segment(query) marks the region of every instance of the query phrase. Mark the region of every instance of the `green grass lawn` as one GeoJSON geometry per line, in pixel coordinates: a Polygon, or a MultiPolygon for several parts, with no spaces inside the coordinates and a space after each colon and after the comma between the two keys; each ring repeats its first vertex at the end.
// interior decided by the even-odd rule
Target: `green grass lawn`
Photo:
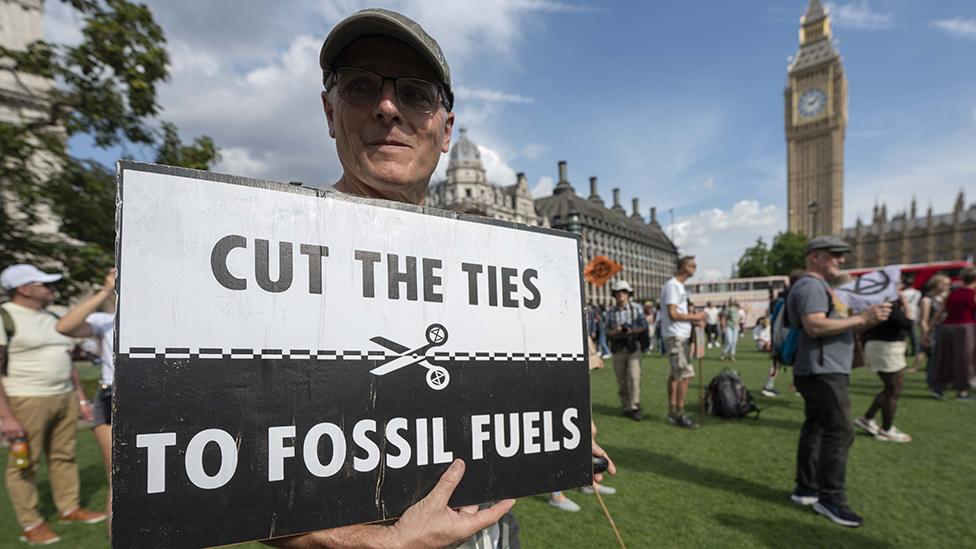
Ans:
{"type": "MultiPolygon", "coordinates": [[[[774,400],[758,394],[768,367],[767,356],[745,350],[736,364],[763,410],[759,420],[726,421],[707,417],[698,431],[681,430],[664,423],[667,362],[656,356],[644,359],[642,403],[647,419],[638,423],[619,416],[614,378],[610,368],[592,373],[593,413],[600,431],[598,439],[618,465],[618,475],[606,483],[619,489],[617,494],[603,497],[628,547],[940,547],[976,545],[971,533],[973,499],[976,493],[976,402],[932,401],[927,394],[923,372],[908,375],[895,424],[916,439],[908,444],[881,443],[859,433],[848,463],[848,495],[852,507],[866,518],[865,526],[854,530],[837,526],[807,509],[790,504],[796,442],[802,419],[802,400],[787,392],[788,376],[778,380],[784,395],[774,400]]],[[[567,513],[548,506],[545,496],[523,498],[515,507],[525,547],[615,547],[613,534],[594,496],[573,491],[566,494],[583,507],[579,513],[567,513]]],[[[78,452],[84,505],[97,509],[105,504],[106,484],[101,457],[90,433],[79,432],[78,452]]],[[[67,548],[107,547],[105,525],[64,527],[54,524],[67,548]]],[[[881,385],[875,375],[858,369],[852,377],[851,391],[855,413],[861,414],[881,385]]],[[[16,527],[4,488],[0,485],[0,547],[16,547],[16,527]]],[[[39,472],[42,510],[48,518],[55,516],[43,470],[39,472]]],[[[706,382],[724,365],[712,350],[704,363],[706,382]]],[[[697,378],[688,406],[697,410],[697,378]]],[[[96,373],[86,369],[83,377],[92,381],[96,373]]]]}

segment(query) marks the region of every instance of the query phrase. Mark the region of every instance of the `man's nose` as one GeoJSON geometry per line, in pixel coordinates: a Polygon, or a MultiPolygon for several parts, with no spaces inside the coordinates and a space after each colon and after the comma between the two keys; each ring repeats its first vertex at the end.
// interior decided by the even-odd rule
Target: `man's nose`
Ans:
{"type": "Polygon", "coordinates": [[[398,123],[402,121],[402,115],[396,94],[395,86],[393,81],[385,80],[373,114],[374,118],[380,121],[394,123],[398,123]]]}

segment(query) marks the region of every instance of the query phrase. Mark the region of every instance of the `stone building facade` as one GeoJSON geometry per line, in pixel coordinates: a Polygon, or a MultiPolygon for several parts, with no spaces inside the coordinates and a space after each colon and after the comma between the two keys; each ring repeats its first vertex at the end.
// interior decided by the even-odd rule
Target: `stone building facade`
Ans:
{"type": "MultiPolygon", "coordinates": [[[[477,146],[468,138],[465,130],[461,128],[459,137],[451,149],[446,179],[430,186],[426,204],[435,207],[539,226],[548,226],[581,234],[584,263],[599,255],[604,255],[623,265],[625,269],[616,277],[628,280],[635,288],[635,298],[658,300],[663,283],[673,274],[678,256],[677,249],[658,224],[655,207],[650,209],[650,221],[646,222],[640,214],[638,200],[633,198],[631,214],[620,205],[620,189],[613,189],[613,205],[608,208],[598,193],[596,177],[590,177],[590,195],[585,198],[578,195],[567,179],[567,164],[563,161],[558,164],[559,180],[551,196],[533,199],[524,173],[518,173],[515,184],[502,186],[488,180],[477,146]]],[[[613,302],[608,285],[598,287],[585,283],[585,298],[587,302],[608,305],[613,302]]]]}
{"type": "Polygon", "coordinates": [[[460,128],[457,142],[451,147],[446,179],[429,187],[426,204],[434,207],[533,225],[545,225],[545,221],[537,214],[525,175],[520,173],[515,184],[504,186],[488,181],[478,147],[468,139],[465,128],[460,128]]]}
{"type": "Polygon", "coordinates": [[[809,0],[807,11],[801,19],[800,44],[788,67],[787,86],[784,92],[785,106],[785,128],[787,148],[787,210],[788,230],[810,236],[825,234],[840,234],[843,225],[844,159],[844,143],[847,118],[847,83],[841,57],[833,41],[829,14],[819,0],[809,0]]]}
{"type": "MultiPolygon", "coordinates": [[[[632,209],[629,215],[620,202],[620,189],[612,189],[613,203],[608,209],[598,192],[597,177],[590,177],[590,195],[585,198],[577,194],[567,177],[567,163],[562,161],[558,163],[559,180],[551,196],[536,199],[537,211],[547,219],[551,226],[580,234],[582,239],[582,253],[585,263],[599,255],[604,255],[621,264],[625,268],[614,278],[627,280],[633,286],[635,300],[658,300],[663,285],[674,273],[678,256],[677,248],[661,229],[656,217],[656,208],[650,208],[649,222],[641,216],[638,198],[632,199],[632,209]]],[[[588,303],[608,305],[613,303],[609,284],[599,287],[585,282],[585,298],[588,303]]]]}
{"type": "Polygon", "coordinates": [[[875,206],[871,223],[867,226],[858,219],[856,226],[843,230],[843,238],[853,247],[846,266],[853,268],[858,268],[896,264],[906,264],[972,259],[976,254],[976,202],[965,207],[964,194],[960,190],[951,213],[933,214],[931,206],[923,217],[917,214],[916,202],[913,198],[910,209],[888,218],[886,205],[875,206]]]}

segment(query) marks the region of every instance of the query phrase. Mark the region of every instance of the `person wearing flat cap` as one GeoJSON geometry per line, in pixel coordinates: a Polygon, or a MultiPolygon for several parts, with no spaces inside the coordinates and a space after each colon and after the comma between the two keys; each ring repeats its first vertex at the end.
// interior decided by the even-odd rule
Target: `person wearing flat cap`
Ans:
{"type": "MultiPolygon", "coordinates": [[[[380,9],[368,9],[356,12],[338,23],[326,37],[319,56],[325,90],[320,92],[330,137],[334,138],[343,173],[333,187],[336,192],[423,205],[430,179],[442,153],[448,153],[454,120],[452,79],[449,66],[437,42],[416,22],[396,12],[380,9]]],[[[452,509],[447,502],[464,475],[465,463],[458,459],[450,465],[428,495],[413,505],[392,525],[359,525],[336,528],[265,542],[271,545],[288,548],[335,547],[457,547],[518,547],[518,538],[508,523],[498,524],[515,502],[509,499],[493,504],[452,509]]],[[[594,455],[607,455],[594,444],[594,455]]],[[[328,502],[323,502],[323,513],[328,513],[328,502]]]]}
{"type": "Polygon", "coordinates": [[[854,433],[848,388],[854,350],[854,333],[878,324],[887,319],[891,311],[890,303],[874,305],[857,315],[842,317],[829,283],[839,276],[845,253],[851,252],[849,245],[838,237],[820,236],[810,240],[805,250],[806,271],[790,288],[786,304],[788,325],[798,330],[798,341],[794,364],[794,383],[805,402],[805,420],[801,429],[797,450],[796,485],[790,500],[800,505],[812,505],[815,511],[841,526],[856,527],[863,524],[863,519],[849,508],[844,491],[847,454],[854,440],[854,433]]]}
{"type": "Polygon", "coordinates": [[[80,483],[75,451],[78,415],[92,421],[93,407],[86,397],[71,359],[74,332],[64,336],[56,330],[57,317],[45,309],[56,296],[52,285],[61,280],[63,275],[44,272],[31,264],[15,264],[0,271],[0,284],[8,293],[10,301],[0,306],[3,327],[0,338],[0,431],[9,441],[25,437],[29,452],[29,465],[18,469],[13,458],[8,460],[5,479],[14,514],[22,530],[20,539],[31,544],[47,544],[57,542],[60,538],[46,523],[38,507],[39,498],[34,475],[43,453],[45,455],[53,500],[60,514],[60,521],[89,524],[104,521],[108,515],[80,508],[80,483]]]}

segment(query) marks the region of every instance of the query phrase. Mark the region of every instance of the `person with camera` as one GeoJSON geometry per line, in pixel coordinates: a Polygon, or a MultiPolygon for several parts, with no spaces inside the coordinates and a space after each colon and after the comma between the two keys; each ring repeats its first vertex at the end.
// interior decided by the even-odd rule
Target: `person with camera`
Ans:
{"type": "Polygon", "coordinates": [[[646,333],[648,328],[647,322],[641,307],[631,301],[633,290],[630,284],[624,280],[617,280],[611,286],[611,292],[617,304],[608,310],[607,333],[611,346],[613,364],[618,384],[618,394],[621,401],[622,415],[639,422],[642,418],[640,406],[640,382],[641,378],[640,361],[641,356],[640,341],[641,334],[646,333]]]}

